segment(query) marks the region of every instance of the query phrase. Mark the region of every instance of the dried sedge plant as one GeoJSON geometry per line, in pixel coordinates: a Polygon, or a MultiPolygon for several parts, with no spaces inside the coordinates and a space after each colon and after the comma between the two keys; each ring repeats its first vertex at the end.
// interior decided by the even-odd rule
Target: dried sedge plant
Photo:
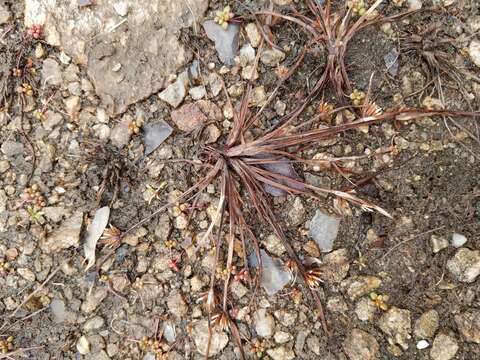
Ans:
{"type": "Polygon", "coordinates": [[[256,13],[260,15],[266,15],[284,19],[300,26],[311,38],[306,47],[319,43],[322,44],[327,54],[326,64],[319,79],[311,91],[311,95],[315,96],[322,92],[327,86],[331,85],[336,94],[339,99],[352,92],[352,88],[349,80],[345,63],[345,56],[348,44],[355,34],[367,27],[382,20],[381,16],[375,15],[375,10],[383,0],[378,0],[367,10],[361,12],[361,16],[354,20],[353,8],[346,6],[336,11],[332,11],[331,1],[329,0],[323,5],[314,0],[307,0],[306,3],[312,15],[311,17],[302,14],[294,9],[292,15],[285,15],[280,13],[269,11],[261,11],[256,13]]]}
{"type": "MultiPolygon", "coordinates": [[[[430,115],[446,113],[441,111],[410,109],[381,114],[367,109],[361,112],[368,115],[352,122],[332,127],[317,127],[320,120],[332,114],[321,112],[310,120],[296,125],[299,112],[293,112],[288,115],[281,125],[252,138],[250,130],[259,122],[264,106],[255,114],[251,113],[248,106],[253,85],[249,84],[239,107],[234,113],[233,127],[225,139],[215,145],[202,146],[200,152],[201,165],[206,171],[199,181],[189,188],[173,201],[161,207],[155,212],[126,231],[131,231],[166,209],[180,202],[195,202],[211,183],[220,184],[220,197],[216,212],[201,242],[212,238],[215,251],[215,262],[212,272],[209,291],[203,296],[208,314],[210,336],[214,324],[229,328],[244,359],[243,348],[240,333],[231,315],[232,307],[229,298],[229,289],[233,276],[235,238],[240,240],[243,267],[242,274],[251,274],[247,257],[247,248],[253,248],[259,262],[259,272],[262,268],[259,241],[251,223],[247,222],[246,213],[255,212],[262,223],[270,227],[273,232],[281,241],[288,254],[290,267],[305,286],[317,308],[324,331],[328,333],[327,324],[320,299],[316,289],[321,278],[318,265],[306,264],[300,260],[275,213],[266,186],[289,194],[309,196],[320,201],[325,201],[320,195],[331,195],[359,206],[366,211],[376,211],[390,218],[386,211],[374,204],[357,197],[354,192],[345,192],[316,187],[295,176],[284,175],[275,169],[275,165],[298,163],[313,165],[319,161],[302,159],[301,153],[306,147],[315,146],[319,142],[351,129],[391,119],[410,120],[430,115]],[[220,266],[228,271],[222,279],[216,279],[216,269],[220,266]],[[220,253],[221,248],[226,249],[226,260],[222,260],[220,253]]],[[[255,292],[259,284],[259,275],[254,284],[250,283],[255,292]]],[[[465,115],[466,113],[459,112],[454,115],[465,115]]],[[[327,106],[321,109],[331,111],[327,106]]],[[[273,100],[271,95],[267,102],[273,100]]]]}

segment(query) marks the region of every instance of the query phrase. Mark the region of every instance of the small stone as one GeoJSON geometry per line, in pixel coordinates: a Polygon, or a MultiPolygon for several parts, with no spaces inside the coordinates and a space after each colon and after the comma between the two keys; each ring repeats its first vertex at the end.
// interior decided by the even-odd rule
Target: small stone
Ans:
{"type": "Polygon", "coordinates": [[[120,1],[115,3],[114,2],[113,6],[117,14],[123,17],[125,17],[128,13],[128,6],[127,2],[123,1],[120,1]]]}
{"type": "Polygon", "coordinates": [[[422,0],[408,0],[409,10],[410,11],[418,10],[422,8],[422,0]]]}
{"type": "Polygon", "coordinates": [[[219,58],[224,64],[229,65],[234,65],[234,59],[238,50],[238,46],[240,26],[237,24],[229,24],[226,30],[212,20],[208,20],[203,23],[203,26],[208,38],[213,41],[214,41],[216,50],[219,58]]]}
{"type": "Polygon", "coordinates": [[[287,349],[287,348],[283,346],[272,349],[267,349],[267,354],[274,360],[291,360],[295,358],[295,354],[292,349],[287,349]]]}
{"type": "Polygon", "coordinates": [[[273,334],[275,329],[275,321],[272,315],[268,313],[266,309],[258,309],[253,316],[254,326],[255,326],[255,330],[258,336],[266,338],[270,338],[273,334]]]}
{"type": "Polygon", "coordinates": [[[169,296],[167,300],[167,305],[170,312],[173,315],[179,319],[186,315],[188,311],[188,307],[180,292],[175,292],[169,296]]]}
{"type": "Polygon", "coordinates": [[[59,56],[59,59],[62,64],[67,65],[71,62],[71,57],[70,57],[62,51],[59,56]]]}
{"type": "Polygon", "coordinates": [[[5,140],[1,146],[1,149],[2,153],[8,157],[14,157],[14,156],[23,154],[24,150],[24,145],[20,142],[16,142],[8,140],[6,142],[5,140]]]}
{"type": "Polygon", "coordinates": [[[97,289],[92,291],[87,294],[86,300],[82,303],[81,308],[83,312],[88,314],[93,312],[101,303],[107,296],[108,294],[107,290],[104,288],[99,288],[97,289]]]}
{"type": "Polygon", "coordinates": [[[471,42],[468,49],[470,57],[473,63],[479,67],[480,67],[480,40],[475,39],[471,41],[471,42]]]}
{"type": "Polygon", "coordinates": [[[202,86],[197,86],[190,89],[189,91],[189,95],[191,96],[193,100],[199,100],[205,97],[206,95],[206,90],[205,86],[201,85],[202,86]]]}
{"type": "Polygon", "coordinates": [[[271,253],[277,256],[281,256],[285,253],[285,249],[280,239],[274,234],[271,234],[266,238],[264,243],[267,250],[271,253]]]}
{"type": "Polygon", "coordinates": [[[379,345],[377,341],[373,336],[366,332],[362,330],[357,329],[353,329],[343,343],[343,348],[345,353],[350,360],[374,360],[379,358],[379,345]]]}
{"type": "Polygon", "coordinates": [[[211,124],[207,126],[204,131],[205,141],[206,144],[214,143],[217,141],[221,134],[221,132],[218,128],[218,127],[213,124],[211,124]]]}
{"type": "Polygon", "coordinates": [[[293,326],[297,320],[298,315],[294,312],[288,312],[284,310],[278,310],[274,312],[274,314],[275,318],[284,326],[289,327],[293,326]]]}
{"type": "Polygon", "coordinates": [[[39,42],[36,46],[35,51],[35,57],[36,59],[40,59],[44,57],[45,55],[45,51],[43,45],[40,43],[39,42]]]}
{"type": "Polygon", "coordinates": [[[245,89],[245,85],[243,82],[239,82],[232,85],[227,89],[228,94],[232,97],[237,98],[235,97],[239,97],[244,93],[245,89]]]}
{"type": "Polygon", "coordinates": [[[51,111],[47,111],[45,115],[46,115],[46,119],[42,122],[42,124],[45,129],[45,130],[50,131],[55,127],[63,122],[63,116],[59,113],[51,111]]]}
{"type": "Polygon", "coordinates": [[[162,120],[157,123],[148,124],[144,126],[144,137],[145,151],[145,155],[149,155],[154,151],[170,136],[173,131],[169,124],[162,120]]]}
{"type": "Polygon", "coordinates": [[[273,0],[273,3],[276,5],[282,6],[289,5],[292,3],[292,0],[273,0]]]}
{"type": "Polygon", "coordinates": [[[25,279],[31,282],[34,282],[36,278],[35,275],[30,269],[26,268],[18,268],[17,270],[18,274],[24,278],[25,279]]]}
{"type": "Polygon", "coordinates": [[[317,336],[309,336],[306,341],[308,349],[318,356],[320,355],[321,351],[321,347],[319,339],[317,336]]]}
{"type": "Polygon", "coordinates": [[[427,342],[429,341],[423,340],[419,340],[421,341],[418,341],[416,345],[417,349],[422,350],[427,348],[431,345],[427,342]]]}
{"type": "Polygon", "coordinates": [[[241,74],[242,78],[246,80],[254,80],[258,79],[259,76],[257,71],[253,65],[248,65],[243,68],[241,74]]]}
{"type": "Polygon", "coordinates": [[[447,239],[443,237],[439,237],[435,235],[432,235],[430,239],[431,244],[433,253],[437,253],[442,250],[448,247],[449,245],[449,243],[447,239]]]}
{"type": "Polygon", "coordinates": [[[255,48],[259,46],[262,38],[256,24],[252,22],[246,25],[245,30],[251,46],[255,48]]]}
{"type": "Polygon", "coordinates": [[[381,279],[377,277],[373,276],[355,276],[347,279],[342,282],[341,285],[346,291],[347,294],[352,301],[360,297],[369,293],[378,288],[381,284],[381,279]]]}
{"type": "Polygon", "coordinates": [[[83,327],[85,328],[83,329],[87,332],[95,331],[100,329],[104,326],[105,322],[103,318],[99,316],[96,316],[86,321],[83,327]]]}
{"type": "Polygon", "coordinates": [[[78,340],[76,344],[76,347],[78,351],[81,355],[85,355],[89,353],[90,351],[90,344],[86,337],[85,336],[81,336],[78,340]]]}
{"type": "Polygon", "coordinates": [[[144,227],[139,227],[133,231],[128,233],[123,237],[122,242],[129,245],[133,247],[136,247],[139,243],[140,239],[148,234],[148,230],[144,227]]]}
{"type": "Polygon", "coordinates": [[[11,19],[11,13],[8,9],[5,4],[1,4],[0,2],[0,25],[2,25],[8,23],[11,19]]]}
{"type": "Polygon", "coordinates": [[[277,114],[277,115],[282,116],[285,114],[286,108],[286,104],[280,100],[277,100],[275,103],[274,108],[277,114]]]}
{"type": "Polygon", "coordinates": [[[63,300],[57,299],[53,299],[50,304],[49,306],[51,311],[53,315],[54,321],[56,323],[62,323],[65,321],[66,317],[66,311],[65,303],[63,300]]]}
{"type": "Polygon", "coordinates": [[[175,218],[175,220],[174,225],[176,229],[183,230],[187,228],[188,224],[188,220],[186,216],[182,214],[175,218]]]}
{"type": "Polygon", "coordinates": [[[171,112],[172,120],[178,128],[182,131],[187,132],[191,132],[196,129],[202,124],[207,122],[207,118],[197,105],[195,103],[192,103],[184,105],[179,109],[171,112]]]}
{"type": "Polygon", "coordinates": [[[214,73],[210,73],[207,79],[211,92],[214,97],[218,95],[221,91],[223,87],[223,83],[222,79],[218,74],[214,73]]]}
{"type": "Polygon", "coordinates": [[[277,49],[273,48],[271,49],[267,49],[262,52],[260,58],[261,62],[266,65],[271,66],[275,66],[279,65],[279,63],[285,59],[285,54],[281,51],[277,49]]]}
{"type": "Polygon", "coordinates": [[[313,218],[310,222],[309,231],[309,236],[316,241],[319,247],[322,252],[329,252],[333,249],[333,245],[338,233],[339,228],[340,224],[340,219],[328,215],[323,213],[319,210],[317,210],[313,218]]]}
{"type": "Polygon", "coordinates": [[[359,320],[364,321],[371,321],[373,318],[377,309],[376,305],[367,297],[365,297],[360,299],[356,305],[355,310],[354,310],[359,320]]]}
{"type": "Polygon", "coordinates": [[[379,326],[382,331],[389,337],[389,343],[393,344],[397,344],[401,346],[404,350],[408,350],[408,341],[411,337],[411,324],[410,311],[405,309],[395,308],[397,307],[392,307],[379,319],[379,326]]]}
{"type": "Polygon", "coordinates": [[[432,309],[422,314],[420,318],[415,322],[414,331],[415,336],[421,339],[432,338],[437,330],[439,325],[439,315],[437,311],[432,309]]]}
{"type": "Polygon", "coordinates": [[[240,49],[238,59],[239,64],[241,67],[245,67],[254,63],[255,59],[255,50],[250,44],[246,44],[240,49]]]}
{"type": "Polygon", "coordinates": [[[349,264],[348,253],[346,249],[339,249],[327,255],[322,259],[322,261],[324,268],[322,276],[323,280],[330,283],[338,283],[342,281],[347,275],[349,270],[350,265],[349,264]]]}
{"type": "Polygon", "coordinates": [[[467,342],[475,343],[480,345],[480,310],[474,310],[472,309],[465,312],[455,316],[455,322],[459,330],[467,342]]]}
{"type": "Polygon", "coordinates": [[[432,347],[430,351],[430,356],[432,360],[449,360],[454,358],[459,348],[457,341],[453,337],[443,334],[438,334],[435,338],[432,347]]]}
{"type": "Polygon", "coordinates": [[[15,260],[18,256],[18,250],[15,248],[10,248],[5,251],[5,256],[7,259],[7,260],[11,261],[15,260]]]}
{"type": "Polygon", "coordinates": [[[258,86],[254,88],[250,95],[249,102],[249,106],[254,106],[259,107],[263,106],[266,102],[267,98],[263,84],[262,86],[258,86]]]}
{"type": "Polygon", "coordinates": [[[288,333],[281,331],[277,331],[276,333],[275,331],[274,338],[275,342],[279,344],[283,344],[291,340],[292,338],[292,336],[288,333]]]}
{"type": "Polygon", "coordinates": [[[300,197],[296,197],[294,201],[293,205],[288,212],[288,216],[291,225],[296,226],[304,222],[304,218],[306,210],[300,197]]]}
{"type": "Polygon", "coordinates": [[[71,217],[66,220],[55,230],[43,240],[40,242],[40,246],[43,251],[48,254],[60,251],[60,250],[70,248],[68,247],[73,247],[77,248],[79,246],[80,234],[83,222],[83,212],[75,212],[71,217]]]}
{"type": "Polygon", "coordinates": [[[54,86],[58,86],[62,84],[62,76],[61,69],[57,61],[51,58],[48,58],[43,61],[41,73],[42,73],[42,83],[54,86]]]}
{"type": "Polygon", "coordinates": [[[235,297],[240,299],[241,298],[245,296],[248,292],[248,288],[243,285],[240,281],[233,281],[230,287],[231,292],[235,295],[235,297]]]}
{"type": "Polygon", "coordinates": [[[463,235],[458,233],[454,233],[452,236],[451,243],[453,247],[459,248],[463,246],[467,241],[467,238],[463,235]]]}
{"type": "Polygon", "coordinates": [[[480,251],[478,250],[474,251],[466,248],[462,248],[457,251],[454,257],[447,261],[447,268],[454,278],[458,281],[466,283],[473,283],[480,273],[480,251]]]}
{"type": "MultiPolygon", "coordinates": [[[[209,329],[207,320],[201,320],[196,323],[193,327],[192,333],[192,337],[195,343],[197,351],[202,355],[206,356],[209,337],[209,329]]],[[[209,357],[215,356],[219,353],[225,348],[229,341],[228,335],[223,332],[220,332],[217,328],[213,328],[212,335],[210,341],[209,357]]]]}
{"type": "Polygon", "coordinates": [[[159,93],[159,98],[164,101],[171,105],[173,108],[177,108],[186,96],[187,89],[188,83],[188,73],[185,71],[180,74],[175,82],[169,85],[166,89],[159,93]]]}
{"type": "MultiPolygon", "coordinates": [[[[283,267],[283,265],[277,260],[271,258],[263,249],[259,251],[262,259],[262,267],[261,284],[265,291],[270,296],[275,294],[288,284],[291,280],[291,273],[283,267]]],[[[252,253],[249,259],[250,265],[254,267],[258,265],[258,260],[255,253],[252,253]]]]}
{"type": "Polygon", "coordinates": [[[77,119],[81,108],[80,97],[78,96],[70,96],[70,97],[64,100],[65,108],[65,109],[67,113],[70,117],[72,119],[77,119]]]}

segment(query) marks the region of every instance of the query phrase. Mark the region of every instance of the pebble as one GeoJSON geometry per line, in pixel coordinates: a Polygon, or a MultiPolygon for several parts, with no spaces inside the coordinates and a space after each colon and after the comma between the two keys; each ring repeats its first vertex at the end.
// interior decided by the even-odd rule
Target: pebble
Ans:
{"type": "Polygon", "coordinates": [[[314,240],[315,240],[319,247],[322,252],[329,252],[333,249],[333,245],[338,233],[339,228],[340,224],[340,219],[331,216],[321,212],[320,210],[317,210],[313,218],[310,222],[309,229],[309,236],[314,240]]]}
{"type": "Polygon", "coordinates": [[[48,58],[43,61],[41,73],[42,75],[42,83],[54,86],[58,86],[62,84],[62,74],[61,69],[57,61],[51,58],[48,58]]]}
{"type": "Polygon", "coordinates": [[[162,120],[158,121],[160,122],[148,124],[144,126],[143,137],[144,142],[145,146],[145,155],[149,155],[154,151],[172,134],[173,130],[168,123],[162,120]]]}
{"type": "Polygon", "coordinates": [[[262,52],[260,58],[261,62],[266,65],[271,66],[275,66],[279,65],[279,63],[285,59],[285,54],[281,51],[277,49],[273,48],[271,49],[267,49],[262,52]]]}
{"type": "Polygon", "coordinates": [[[221,135],[221,131],[218,128],[218,127],[213,124],[211,124],[207,126],[204,131],[205,141],[206,144],[215,143],[221,135]]]}
{"type": "Polygon", "coordinates": [[[53,315],[54,321],[56,323],[62,323],[65,321],[66,315],[66,310],[65,303],[63,300],[57,299],[53,299],[50,304],[49,306],[51,311],[53,315]]]}
{"type": "Polygon", "coordinates": [[[444,334],[438,334],[435,338],[432,347],[430,351],[430,356],[432,360],[449,360],[454,358],[459,348],[456,340],[452,337],[448,335],[444,334]]]}
{"type": "Polygon", "coordinates": [[[11,20],[11,13],[6,6],[6,5],[0,3],[0,25],[1,25],[5,24],[11,20]]]}
{"type": "Polygon", "coordinates": [[[480,344],[480,310],[470,309],[460,314],[456,315],[454,319],[458,329],[465,339],[468,342],[480,344]]]}
{"type": "Polygon", "coordinates": [[[175,82],[171,84],[165,89],[161,92],[158,95],[160,99],[166,102],[174,108],[177,108],[186,96],[187,89],[188,83],[188,72],[184,70],[177,78],[175,82]]]}
{"type": "Polygon", "coordinates": [[[401,346],[404,350],[408,350],[408,341],[411,337],[411,318],[410,311],[405,309],[401,309],[396,307],[392,307],[379,319],[379,326],[382,331],[389,337],[389,344],[397,344],[401,346]]]}
{"type": "Polygon", "coordinates": [[[424,340],[419,340],[421,341],[418,341],[416,345],[417,349],[422,350],[428,348],[430,345],[428,341],[424,340]]]}
{"type": "Polygon", "coordinates": [[[208,119],[205,115],[195,103],[191,103],[184,105],[180,108],[171,112],[171,116],[172,120],[178,128],[182,131],[187,132],[191,132],[196,129],[202,124],[207,122],[208,119]]]}
{"type": "Polygon", "coordinates": [[[36,59],[40,59],[44,57],[45,55],[45,50],[41,43],[37,43],[35,50],[35,57],[36,59]]]}
{"type": "Polygon", "coordinates": [[[273,3],[276,5],[282,6],[289,5],[291,4],[293,0],[273,0],[273,3]]]}
{"type": "Polygon", "coordinates": [[[24,278],[25,279],[31,282],[34,282],[36,278],[35,275],[30,269],[26,268],[18,268],[17,270],[18,274],[24,278]]]}
{"type": "Polygon", "coordinates": [[[123,17],[125,17],[128,13],[128,6],[127,2],[123,1],[120,1],[115,3],[114,2],[113,6],[117,14],[123,17]]]}
{"type": "MultiPolygon", "coordinates": [[[[295,197],[295,199],[292,206],[288,212],[288,216],[290,224],[294,226],[300,225],[303,221],[304,223],[304,218],[306,211],[302,201],[300,197],[295,197]]],[[[284,173],[282,172],[277,172],[282,174],[284,173]]]]}
{"type": "Polygon", "coordinates": [[[432,235],[430,239],[431,244],[433,253],[437,253],[446,248],[449,246],[449,243],[447,239],[443,237],[435,236],[437,235],[432,235]]]}
{"type": "Polygon", "coordinates": [[[414,331],[415,336],[421,339],[429,338],[433,338],[434,335],[438,328],[439,324],[439,315],[437,311],[432,309],[422,314],[420,318],[415,322],[414,331]]]}
{"type": "Polygon", "coordinates": [[[454,248],[459,248],[463,246],[467,241],[467,240],[466,236],[463,235],[458,233],[454,233],[452,236],[451,241],[452,246],[456,247],[454,248]]]}
{"type": "Polygon", "coordinates": [[[219,58],[224,64],[229,65],[234,65],[234,59],[238,50],[239,35],[240,27],[238,24],[229,24],[226,30],[212,20],[208,20],[203,23],[203,26],[208,38],[213,41],[214,41],[216,50],[219,58]]]}
{"type": "MultiPolygon", "coordinates": [[[[196,323],[193,327],[192,334],[197,350],[200,354],[205,356],[207,351],[207,346],[209,338],[209,329],[207,320],[201,320],[196,323]]],[[[225,348],[229,341],[229,339],[226,333],[218,331],[216,327],[212,333],[209,352],[209,357],[216,355],[222,351],[225,348]]]]}
{"type": "Polygon", "coordinates": [[[245,86],[244,82],[240,82],[230,86],[227,90],[228,94],[232,97],[236,98],[241,96],[244,92],[245,90],[245,86]]]}
{"type": "Polygon", "coordinates": [[[358,329],[353,329],[342,344],[345,353],[350,360],[372,360],[379,359],[379,345],[375,337],[368,333],[362,330],[358,329]]]}
{"type": "Polygon", "coordinates": [[[322,279],[327,282],[332,283],[339,283],[347,276],[350,266],[349,264],[348,253],[346,249],[338,249],[327,255],[321,260],[325,268],[322,275],[322,279]]]}
{"type": "Polygon", "coordinates": [[[85,355],[89,353],[90,351],[90,344],[86,337],[84,336],[82,336],[77,340],[76,347],[78,351],[81,355],[85,355]]]}
{"type": "Polygon", "coordinates": [[[286,105],[283,101],[279,100],[277,100],[274,105],[274,108],[277,114],[277,115],[282,116],[285,114],[286,109],[286,105]]]}
{"type": "MultiPolygon", "coordinates": [[[[272,259],[263,249],[259,251],[262,259],[262,266],[263,266],[261,278],[261,284],[265,291],[266,291],[267,295],[271,296],[275,294],[286,286],[291,280],[291,273],[285,269],[281,263],[277,260],[272,259]]],[[[251,266],[258,266],[258,261],[254,252],[249,256],[249,262],[251,266]]]]}
{"type": "Polygon", "coordinates": [[[471,250],[466,248],[462,248],[457,251],[454,257],[453,257],[447,261],[447,268],[454,278],[458,281],[466,283],[470,283],[474,282],[480,273],[480,250],[471,250]]]}
{"type": "Polygon", "coordinates": [[[263,86],[258,86],[254,88],[250,95],[249,102],[249,106],[255,107],[253,106],[259,107],[263,106],[266,103],[267,97],[264,86],[262,85],[263,86]]]}
{"type": "Polygon", "coordinates": [[[276,333],[275,331],[274,338],[275,342],[279,344],[283,344],[286,343],[292,339],[292,337],[289,333],[282,331],[277,331],[276,333]]]}
{"type": "Polygon", "coordinates": [[[63,121],[63,116],[59,113],[51,111],[47,111],[46,114],[46,118],[42,123],[42,124],[45,129],[45,130],[49,131],[53,130],[54,127],[62,123],[63,121]]]}
{"type": "Polygon", "coordinates": [[[316,336],[311,336],[309,337],[308,337],[306,342],[308,349],[318,356],[320,355],[322,349],[321,348],[320,341],[318,337],[316,336]]]}
{"type": "Polygon", "coordinates": [[[8,170],[10,169],[10,164],[8,160],[0,160],[0,174],[2,174],[8,170]]]}
{"type": "Polygon", "coordinates": [[[295,324],[296,321],[298,316],[297,313],[293,312],[289,312],[282,309],[283,310],[278,310],[273,313],[275,317],[283,326],[290,327],[295,324]]]}
{"type": "Polygon", "coordinates": [[[260,33],[256,24],[252,22],[253,23],[249,23],[245,26],[245,30],[251,46],[255,48],[259,46],[262,38],[260,33]]]}
{"type": "Polygon", "coordinates": [[[81,306],[81,310],[85,313],[90,313],[94,311],[108,295],[107,290],[104,288],[97,288],[97,289],[90,292],[88,294],[85,300],[82,304],[81,306]]]}
{"type": "Polygon", "coordinates": [[[265,338],[270,338],[274,334],[275,326],[275,321],[272,315],[268,313],[266,309],[259,309],[253,314],[253,319],[255,330],[258,336],[265,338]]]}
{"type": "Polygon", "coordinates": [[[239,52],[238,61],[238,62],[241,67],[245,67],[254,63],[255,59],[255,50],[250,44],[246,44],[244,45],[243,45],[239,52]]]}
{"type": "Polygon", "coordinates": [[[376,305],[367,297],[365,297],[360,299],[357,303],[354,311],[359,319],[359,320],[364,321],[371,321],[373,318],[377,309],[376,305]]]}
{"type": "Polygon", "coordinates": [[[49,235],[44,239],[41,240],[40,245],[41,249],[46,253],[51,254],[67,248],[73,247],[78,248],[80,239],[80,234],[83,222],[83,212],[75,212],[71,217],[66,220],[56,229],[49,235]]]}
{"type": "Polygon", "coordinates": [[[100,329],[104,326],[105,322],[103,318],[99,316],[96,316],[86,321],[83,327],[86,332],[88,332],[95,331],[100,329]]]}
{"type": "Polygon", "coordinates": [[[4,141],[1,147],[1,149],[2,153],[8,157],[14,157],[14,156],[23,154],[24,150],[24,145],[20,142],[16,142],[8,140],[4,141]]]}
{"type": "Polygon", "coordinates": [[[71,119],[77,119],[81,108],[81,101],[79,96],[71,96],[66,99],[64,99],[65,109],[68,115],[69,115],[71,119]]]}
{"type": "Polygon", "coordinates": [[[221,77],[217,74],[213,72],[208,75],[207,81],[210,87],[211,92],[214,97],[218,95],[221,91],[223,87],[223,82],[221,77]]]}
{"type": "Polygon", "coordinates": [[[291,360],[295,358],[295,354],[294,354],[293,350],[287,348],[283,346],[272,349],[267,349],[267,354],[274,360],[291,360]]]}
{"type": "Polygon", "coordinates": [[[285,253],[285,249],[280,239],[274,234],[271,234],[265,238],[264,244],[267,250],[272,254],[279,256],[283,255],[285,253]]]}
{"type": "Polygon", "coordinates": [[[422,0],[408,0],[409,9],[410,11],[417,10],[418,10],[422,8],[422,0]]]}
{"type": "Polygon", "coordinates": [[[191,88],[189,91],[189,94],[192,98],[194,100],[199,100],[205,97],[206,95],[206,90],[205,86],[202,85],[191,88]]]}
{"type": "Polygon", "coordinates": [[[476,66],[480,67],[480,40],[475,39],[471,41],[471,42],[468,49],[470,57],[472,61],[476,66]]]}
{"type": "Polygon", "coordinates": [[[362,296],[368,294],[372,291],[376,289],[380,286],[382,282],[380,278],[373,276],[354,276],[348,278],[341,283],[341,287],[344,288],[349,298],[353,301],[362,296]]]}
{"type": "Polygon", "coordinates": [[[170,312],[173,315],[179,319],[186,315],[188,311],[188,307],[184,300],[182,294],[177,291],[173,293],[167,298],[167,305],[170,312]]]}

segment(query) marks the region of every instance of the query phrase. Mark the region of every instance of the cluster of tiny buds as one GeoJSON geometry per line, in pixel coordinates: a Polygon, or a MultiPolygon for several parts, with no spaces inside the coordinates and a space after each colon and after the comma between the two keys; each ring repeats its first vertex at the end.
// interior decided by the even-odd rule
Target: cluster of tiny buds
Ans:
{"type": "Polygon", "coordinates": [[[9,336],[5,339],[0,340],[0,353],[5,354],[13,350],[14,349],[13,340],[14,342],[14,338],[13,336],[9,336]]]}
{"type": "Polygon", "coordinates": [[[32,186],[25,188],[21,196],[22,203],[26,203],[35,205],[38,207],[44,207],[47,205],[45,199],[39,190],[39,188],[37,184],[33,184],[32,186]]]}
{"type": "Polygon", "coordinates": [[[27,29],[27,34],[33,38],[38,40],[38,39],[42,38],[43,34],[43,29],[41,25],[35,24],[34,24],[27,29]]]}

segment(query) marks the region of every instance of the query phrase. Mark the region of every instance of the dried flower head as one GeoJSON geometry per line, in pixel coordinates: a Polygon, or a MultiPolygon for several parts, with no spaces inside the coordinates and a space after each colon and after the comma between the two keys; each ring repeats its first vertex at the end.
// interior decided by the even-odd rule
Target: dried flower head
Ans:
{"type": "Polygon", "coordinates": [[[216,15],[214,21],[225,29],[227,29],[230,20],[234,17],[234,13],[231,10],[230,6],[226,6],[223,10],[219,11],[216,12],[216,15]]]}

